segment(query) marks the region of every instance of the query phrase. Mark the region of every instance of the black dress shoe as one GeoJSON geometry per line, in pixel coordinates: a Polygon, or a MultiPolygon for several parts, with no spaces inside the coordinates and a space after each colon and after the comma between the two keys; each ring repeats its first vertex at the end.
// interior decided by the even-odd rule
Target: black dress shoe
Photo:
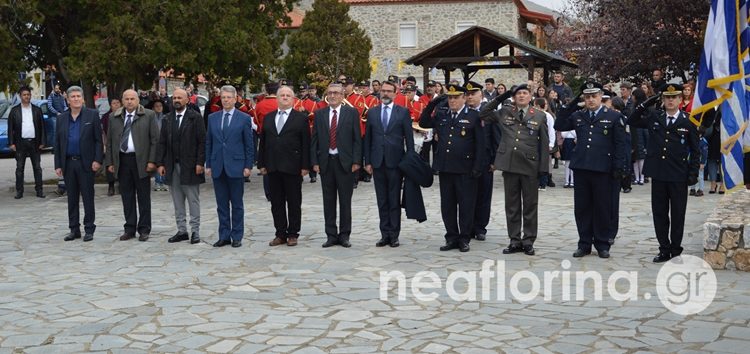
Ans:
{"type": "Polygon", "coordinates": [[[188,240],[189,238],[188,234],[186,233],[179,233],[178,231],[178,233],[168,239],[168,243],[174,243],[188,240]]]}
{"type": "Polygon", "coordinates": [[[44,193],[42,191],[38,191],[36,194],[37,197],[40,198],[44,198],[46,197],[44,193]]]}
{"type": "Polygon", "coordinates": [[[623,193],[630,193],[632,190],[632,188],[631,188],[627,187],[629,188],[624,188],[623,191],[623,193]]]}
{"type": "Polygon", "coordinates": [[[456,249],[459,247],[457,242],[450,242],[452,243],[447,243],[443,246],[440,247],[440,251],[447,251],[451,250],[456,249]]]}
{"type": "Polygon", "coordinates": [[[234,240],[231,242],[231,246],[234,248],[237,248],[242,246],[241,240],[234,240]]]}
{"type": "Polygon", "coordinates": [[[381,238],[380,240],[376,242],[376,247],[383,247],[390,244],[390,240],[387,238],[381,238]]]}
{"type": "Polygon", "coordinates": [[[200,243],[200,238],[198,234],[198,233],[193,232],[190,239],[190,244],[195,244],[200,243]]]}
{"type": "Polygon", "coordinates": [[[671,258],[669,254],[663,253],[659,253],[653,260],[654,263],[661,263],[669,261],[671,258]]]}
{"type": "Polygon", "coordinates": [[[516,253],[523,252],[523,247],[510,245],[501,252],[504,254],[512,254],[516,253]]]}
{"type": "Polygon", "coordinates": [[[108,195],[109,196],[113,196],[115,194],[115,190],[114,185],[109,185],[108,190],[107,196],[108,195]]]}
{"type": "Polygon", "coordinates": [[[598,251],[598,254],[599,258],[605,258],[605,259],[610,257],[610,254],[608,250],[601,250],[603,251],[598,251]]]}
{"type": "Polygon", "coordinates": [[[351,244],[349,240],[341,240],[339,243],[342,247],[349,248],[351,247],[351,244]]]}
{"type": "Polygon", "coordinates": [[[84,237],[83,238],[83,242],[88,242],[93,240],[93,233],[86,233],[84,237]]]}
{"type": "Polygon", "coordinates": [[[213,244],[213,247],[221,247],[232,244],[230,240],[223,240],[221,239],[219,240],[213,244]]]}
{"type": "Polygon", "coordinates": [[[458,248],[460,252],[468,252],[470,249],[470,247],[468,243],[466,242],[459,242],[458,244],[458,248]]]}
{"type": "Polygon", "coordinates": [[[523,252],[527,255],[531,256],[535,255],[535,251],[533,247],[534,246],[526,246],[524,247],[523,248],[523,252]]]}
{"type": "Polygon", "coordinates": [[[390,247],[395,248],[400,246],[400,244],[398,240],[399,239],[392,239],[390,243],[390,247]]]}
{"type": "Polygon", "coordinates": [[[324,248],[328,248],[334,246],[338,244],[338,241],[332,239],[328,239],[322,246],[324,248]]]}
{"type": "Polygon", "coordinates": [[[485,241],[486,239],[486,235],[484,234],[477,234],[473,237],[477,240],[481,241],[485,241]]]}
{"type": "Polygon", "coordinates": [[[143,242],[147,241],[149,238],[150,234],[148,233],[141,233],[138,238],[138,241],[143,242]]]}
{"type": "Polygon", "coordinates": [[[591,251],[585,251],[581,249],[578,249],[574,252],[573,257],[578,258],[586,256],[591,254],[591,251]]]}
{"type": "Polygon", "coordinates": [[[23,198],[23,193],[16,193],[16,196],[15,194],[14,199],[19,199],[23,198]]]}
{"type": "Polygon", "coordinates": [[[79,233],[71,232],[64,237],[64,241],[72,241],[76,239],[81,238],[81,234],[79,233]]]}

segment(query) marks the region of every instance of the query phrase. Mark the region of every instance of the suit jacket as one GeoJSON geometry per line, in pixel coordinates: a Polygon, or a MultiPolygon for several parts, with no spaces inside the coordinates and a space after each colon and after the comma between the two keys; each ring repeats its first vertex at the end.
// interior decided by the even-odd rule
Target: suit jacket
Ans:
{"type": "Polygon", "coordinates": [[[251,117],[236,109],[225,132],[222,128],[222,119],[225,113],[223,109],[209,115],[208,128],[206,139],[206,168],[211,168],[213,177],[218,178],[223,171],[231,178],[242,178],[244,168],[252,169],[254,161],[254,147],[251,117]]]}
{"type": "Polygon", "coordinates": [[[643,173],[657,181],[686,183],[690,176],[698,178],[701,155],[697,130],[695,126],[689,119],[685,112],[679,110],[678,117],[673,124],[667,126],[666,113],[662,111],[645,111],[639,107],[629,119],[631,126],[647,129],[649,134],[647,153],[643,173]]]}
{"type": "MultiPolygon", "coordinates": [[[[103,159],[103,147],[101,126],[98,113],[95,109],[83,108],[77,119],[80,119],[80,137],[79,144],[82,162],[85,170],[95,173],[89,168],[95,160],[101,164],[103,159]]],[[[61,168],[64,174],[66,170],[66,155],[68,143],[69,123],[71,116],[71,111],[67,110],[57,117],[54,144],[54,169],[61,168]]]]}
{"type": "Polygon", "coordinates": [[[409,151],[414,151],[414,144],[412,128],[412,120],[409,111],[403,107],[394,104],[390,113],[390,118],[387,127],[383,127],[382,120],[382,105],[378,105],[367,111],[367,123],[364,146],[364,165],[371,164],[373,168],[379,168],[382,166],[389,168],[397,168],[405,153],[409,151]]]}
{"type": "Polygon", "coordinates": [[[261,130],[258,155],[258,168],[265,168],[270,172],[280,172],[299,176],[301,169],[310,170],[310,140],[309,121],[306,113],[292,109],[289,114],[280,133],[276,129],[276,117],[278,110],[268,114],[263,118],[264,126],[261,130]]]}
{"type": "Polygon", "coordinates": [[[495,110],[500,101],[494,100],[482,108],[480,115],[485,121],[498,126],[501,130],[501,138],[494,163],[496,168],[502,171],[531,176],[535,176],[549,171],[549,138],[547,121],[545,113],[529,107],[526,115],[521,121],[519,109],[515,106],[504,106],[499,110],[495,110]]]}
{"type": "MultiPolygon", "coordinates": [[[[23,120],[21,108],[21,103],[11,108],[8,119],[8,145],[16,145],[22,138],[22,122],[23,120]]],[[[35,148],[46,143],[46,134],[43,119],[43,114],[40,108],[30,103],[32,112],[32,117],[35,133],[34,142],[35,148]]]]}
{"type": "MultiPolygon", "coordinates": [[[[135,111],[131,127],[131,132],[135,149],[136,158],[136,162],[139,168],[139,178],[144,178],[150,176],[146,169],[148,163],[156,163],[156,150],[159,140],[160,133],[157,124],[154,111],[139,106],[135,111]]],[[[110,116],[107,137],[107,153],[105,157],[105,166],[114,166],[114,173],[117,177],[120,163],[119,158],[120,146],[127,113],[124,107],[110,116]]]]}
{"type": "MultiPolygon", "coordinates": [[[[352,165],[356,164],[361,165],[362,149],[362,139],[360,134],[359,113],[356,109],[342,104],[339,108],[339,113],[337,121],[337,125],[336,140],[339,157],[338,159],[345,171],[351,171],[352,165]]],[[[326,107],[315,111],[315,117],[313,131],[311,139],[311,161],[312,165],[319,165],[321,172],[325,172],[328,168],[329,132],[329,121],[330,107],[326,107]]]]}
{"type": "Polygon", "coordinates": [[[578,110],[577,105],[573,104],[560,111],[554,125],[555,130],[562,131],[575,130],[577,138],[577,143],[573,151],[570,168],[576,170],[584,170],[597,172],[608,173],[618,170],[626,171],[628,167],[625,156],[630,149],[626,142],[626,134],[622,114],[602,106],[592,120],[588,109],[578,110]]]}
{"type": "Polygon", "coordinates": [[[175,111],[165,116],[162,123],[159,142],[157,146],[156,159],[157,166],[165,166],[167,183],[171,184],[173,178],[178,177],[181,185],[193,185],[205,182],[205,174],[196,175],[195,170],[196,166],[204,166],[206,158],[206,150],[205,146],[206,136],[205,124],[200,113],[190,109],[186,109],[179,128],[175,111]],[[181,172],[180,176],[173,176],[174,166],[178,159],[181,172]]]}

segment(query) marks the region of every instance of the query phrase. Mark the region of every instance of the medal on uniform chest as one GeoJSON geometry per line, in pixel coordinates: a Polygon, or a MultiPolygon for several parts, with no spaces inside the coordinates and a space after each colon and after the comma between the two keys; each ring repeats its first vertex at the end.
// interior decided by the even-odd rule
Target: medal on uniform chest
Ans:
{"type": "Polygon", "coordinates": [[[603,132],[604,135],[607,135],[608,134],[608,130],[606,129],[604,129],[603,132]]]}
{"type": "Polygon", "coordinates": [[[681,139],[681,144],[683,144],[684,145],[685,143],[685,139],[683,139],[685,138],[681,139]]]}
{"type": "Polygon", "coordinates": [[[460,133],[462,137],[466,135],[466,131],[465,128],[462,127],[461,131],[460,133]]]}

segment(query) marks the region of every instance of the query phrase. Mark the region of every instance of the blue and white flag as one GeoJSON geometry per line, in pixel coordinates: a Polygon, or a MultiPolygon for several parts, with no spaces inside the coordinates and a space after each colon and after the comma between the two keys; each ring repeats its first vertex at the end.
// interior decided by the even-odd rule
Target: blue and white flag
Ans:
{"type": "Polygon", "coordinates": [[[747,23],[750,16],[749,0],[712,0],[707,26],[691,116],[694,122],[699,124],[695,117],[714,108],[719,108],[721,112],[721,138],[722,168],[725,184],[728,189],[743,185],[743,153],[750,151],[750,130],[747,125],[750,118],[750,28],[747,23]]]}

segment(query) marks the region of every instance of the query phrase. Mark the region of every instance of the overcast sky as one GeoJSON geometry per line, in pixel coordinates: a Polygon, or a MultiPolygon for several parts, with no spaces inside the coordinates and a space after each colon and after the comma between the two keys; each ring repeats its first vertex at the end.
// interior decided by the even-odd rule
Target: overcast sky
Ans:
{"type": "Polygon", "coordinates": [[[565,6],[567,4],[567,0],[530,0],[546,7],[557,10],[562,10],[565,6]]]}

